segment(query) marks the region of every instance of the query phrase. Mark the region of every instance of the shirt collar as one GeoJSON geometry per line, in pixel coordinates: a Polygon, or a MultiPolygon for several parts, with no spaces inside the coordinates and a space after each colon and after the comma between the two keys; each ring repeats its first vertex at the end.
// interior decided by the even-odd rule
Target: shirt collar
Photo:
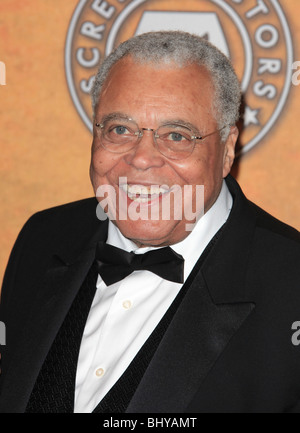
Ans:
{"type": "Polygon", "coordinates": [[[217,199],[213,205],[199,220],[190,234],[182,241],[176,244],[172,245],[172,249],[183,256],[185,260],[185,270],[184,268],[185,279],[189,275],[200,256],[202,254],[206,247],[215,235],[228,219],[233,203],[233,199],[224,179],[221,190],[221,191],[217,199]]]}

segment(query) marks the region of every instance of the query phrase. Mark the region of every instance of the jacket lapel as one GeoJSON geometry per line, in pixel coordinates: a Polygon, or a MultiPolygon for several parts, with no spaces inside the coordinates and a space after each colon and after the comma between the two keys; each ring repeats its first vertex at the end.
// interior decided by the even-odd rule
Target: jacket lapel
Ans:
{"type": "Polygon", "coordinates": [[[3,384],[3,393],[6,399],[5,406],[13,408],[13,412],[23,412],[26,408],[27,403],[38,374],[57,333],[95,258],[95,250],[97,241],[106,239],[107,233],[107,223],[102,223],[94,234],[78,254],[74,254],[74,251],[64,251],[63,249],[53,256],[52,261],[46,273],[37,285],[37,296],[28,315],[28,320],[23,327],[23,331],[14,348],[14,358],[12,358],[7,376],[10,380],[3,384]],[[26,354],[21,362],[22,354],[26,354]]]}
{"type": "Polygon", "coordinates": [[[229,219],[220,237],[199,271],[194,275],[187,293],[182,302],[160,344],[127,410],[130,413],[138,412],[151,413],[177,413],[184,412],[206,377],[232,338],[236,334],[255,306],[251,299],[247,295],[245,280],[247,264],[255,229],[255,219],[251,211],[251,207],[234,180],[229,177],[228,184],[234,199],[234,205],[229,219]]]}

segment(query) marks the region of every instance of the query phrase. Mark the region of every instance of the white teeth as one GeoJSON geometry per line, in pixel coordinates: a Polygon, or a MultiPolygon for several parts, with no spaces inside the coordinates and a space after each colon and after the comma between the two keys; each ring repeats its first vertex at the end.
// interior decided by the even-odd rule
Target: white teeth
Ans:
{"type": "Polygon", "coordinates": [[[124,184],[120,185],[121,189],[126,192],[126,193],[130,199],[141,203],[145,203],[159,197],[159,195],[168,193],[169,189],[160,186],[154,185],[148,186],[150,187],[143,185],[133,185],[124,184]]]}

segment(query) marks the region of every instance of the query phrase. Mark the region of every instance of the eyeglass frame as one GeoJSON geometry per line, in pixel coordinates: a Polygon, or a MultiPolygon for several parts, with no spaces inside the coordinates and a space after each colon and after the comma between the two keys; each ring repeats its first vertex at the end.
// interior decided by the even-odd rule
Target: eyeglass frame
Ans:
{"type": "MultiPolygon", "coordinates": [[[[176,158],[172,158],[162,153],[157,143],[156,139],[160,137],[156,132],[162,127],[170,125],[175,126],[183,127],[189,130],[193,133],[196,133],[191,127],[180,123],[172,122],[169,123],[167,122],[161,125],[157,129],[151,128],[140,128],[138,124],[133,119],[129,118],[124,118],[124,120],[132,122],[136,125],[138,130],[133,134],[137,136],[137,139],[133,146],[129,149],[125,151],[119,152],[112,151],[103,145],[100,137],[101,144],[103,148],[111,153],[120,154],[126,153],[132,150],[139,142],[144,136],[143,131],[148,131],[153,133],[154,142],[157,149],[165,158],[176,160],[176,158]]],[[[203,136],[199,136],[195,135],[191,136],[193,143],[192,150],[186,157],[177,159],[180,160],[188,158],[193,152],[195,148],[197,140],[204,141],[208,137],[222,131],[228,125],[224,125],[223,127],[203,136]]],[[[95,126],[103,131],[104,123],[100,123],[95,120],[95,126]]]]}

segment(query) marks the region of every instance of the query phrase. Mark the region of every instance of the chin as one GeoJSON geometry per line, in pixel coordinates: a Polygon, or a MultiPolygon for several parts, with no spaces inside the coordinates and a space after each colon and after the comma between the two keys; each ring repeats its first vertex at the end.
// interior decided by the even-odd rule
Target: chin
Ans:
{"type": "Polygon", "coordinates": [[[119,229],[123,235],[127,238],[131,240],[139,246],[154,246],[169,245],[172,241],[172,235],[176,226],[179,222],[173,221],[171,225],[169,221],[143,221],[118,221],[116,224],[119,229]]]}

